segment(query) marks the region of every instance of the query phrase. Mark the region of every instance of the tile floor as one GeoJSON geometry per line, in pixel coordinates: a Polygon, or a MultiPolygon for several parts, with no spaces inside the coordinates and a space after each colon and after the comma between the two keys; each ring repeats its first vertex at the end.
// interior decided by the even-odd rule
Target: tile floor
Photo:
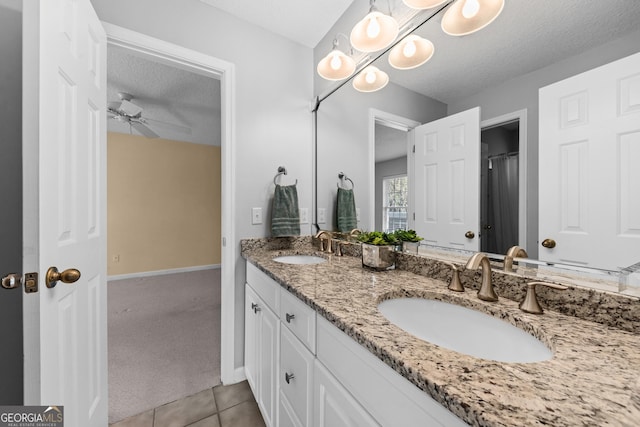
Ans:
{"type": "Polygon", "coordinates": [[[112,427],[260,427],[265,425],[248,383],[245,381],[240,383],[227,386],[218,386],[200,392],[196,394],[161,406],[110,425],[112,427]]]}

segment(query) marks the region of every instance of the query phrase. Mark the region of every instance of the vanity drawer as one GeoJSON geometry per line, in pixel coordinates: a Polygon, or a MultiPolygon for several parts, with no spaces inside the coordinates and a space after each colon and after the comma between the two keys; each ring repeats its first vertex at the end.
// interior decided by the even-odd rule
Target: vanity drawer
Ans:
{"type": "Polygon", "coordinates": [[[280,405],[280,410],[284,408],[288,409],[287,416],[293,420],[292,425],[310,426],[313,413],[312,399],[313,395],[313,368],[315,358],[287,328],[281,328],[279,386],[282,399],[286,400],[287,405],[280,405]]]}
{"type": "Polygon", "coordinates": [[[258,295],[275,313],[279,313],[279,304],[280,300],[279,296],[280,286],[277,282],[272,279],[254,265],[247,261],[246,268],[246,281],[254,290],[258,295]]]}
{"type": "Polygon", "coordinates": [[[280,307],[279,316],[282,323],[315,355],[316,350],[316,315],[315,311],[301,301],[295,296],[289,292],[282,290],[280,294],[280,307]]]}

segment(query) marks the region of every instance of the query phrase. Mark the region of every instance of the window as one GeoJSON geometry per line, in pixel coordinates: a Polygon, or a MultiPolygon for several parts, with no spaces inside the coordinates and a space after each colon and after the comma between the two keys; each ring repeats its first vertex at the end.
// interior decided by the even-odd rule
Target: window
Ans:
{"type": "Polygon", "coordinates": [[[382,186],[383,188],[382,225],[383,231],[389,233],[399,229],[407,229],[408,184],[407,175],[401,175],[384,178],[382,186]]]}

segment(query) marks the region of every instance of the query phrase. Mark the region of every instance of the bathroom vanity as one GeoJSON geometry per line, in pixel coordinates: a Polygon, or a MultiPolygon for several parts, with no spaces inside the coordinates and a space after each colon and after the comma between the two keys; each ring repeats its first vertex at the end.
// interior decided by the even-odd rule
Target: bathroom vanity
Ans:
{"type": "Polygon", "coordinates": [[[596,298],[601,304],[596,321],[560,313],[548,308],[543,315],[526,314],[519,309],[517,301],[504,297],[509,287],[523,287],[524,278],[493,271],[500,301],[487,303],[476,298],[477,273],[467,272],[461,276],[467,292],[455,293],[446,289],[450,269],[445,264],[422,257],[402,254],[396,270],[380,272],[363,269],[360,257],[331,255],[313,251],[310,238],[298,238],[286,244],[262,239],[242,241],[242,252],[247,262],[245,313],[245,370],[267,426],[408,426],[441,425],[514,426],[547,425],[559,426],[592,425],[635,426],[640,419],[640,316],[638,299],[591,290],[583,292],[571,284],[564,304],[587,307],[596,298]],[[553,353],[551,360],[529,363],[498,362],[462,354],[417,338],[387,320],[378,309],[378,304],[388,299],[413,297],[449,302],[497,317],[525,331],[544,343],[553,353]],[[291,264],[274,261],[279,255],[309,254],[325,258],[324,262],[308,264],[291,264]],[[567,302],[567,296],[585,295],[584,301],[567,302]],[[608,309],[614,318],[606,319],[608,309]]]}

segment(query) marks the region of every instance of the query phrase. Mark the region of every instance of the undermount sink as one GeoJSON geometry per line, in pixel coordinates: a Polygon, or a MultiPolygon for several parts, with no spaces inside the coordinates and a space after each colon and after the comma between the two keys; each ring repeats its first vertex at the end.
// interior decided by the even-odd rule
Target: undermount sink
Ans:
{"type": "Polygon", "coordinates": [[[272,259],[274,261],[287,264],[317,264],[326,262],[326,259],[318,256],[310,255],[289,255],[285,256],[280,256],[272,259]]]}
{"type": "Polygon", "coordinates": [[[542,342],[524,331],[500,319],[475,310],[441,301],[418,298],[400,298],[382,301],[378,306],[379,311],[392,323],[414,336],[447,349],[479,358],[504,362],[523,363],[537,362],[551,359],[553,354],[542,342]]]}

